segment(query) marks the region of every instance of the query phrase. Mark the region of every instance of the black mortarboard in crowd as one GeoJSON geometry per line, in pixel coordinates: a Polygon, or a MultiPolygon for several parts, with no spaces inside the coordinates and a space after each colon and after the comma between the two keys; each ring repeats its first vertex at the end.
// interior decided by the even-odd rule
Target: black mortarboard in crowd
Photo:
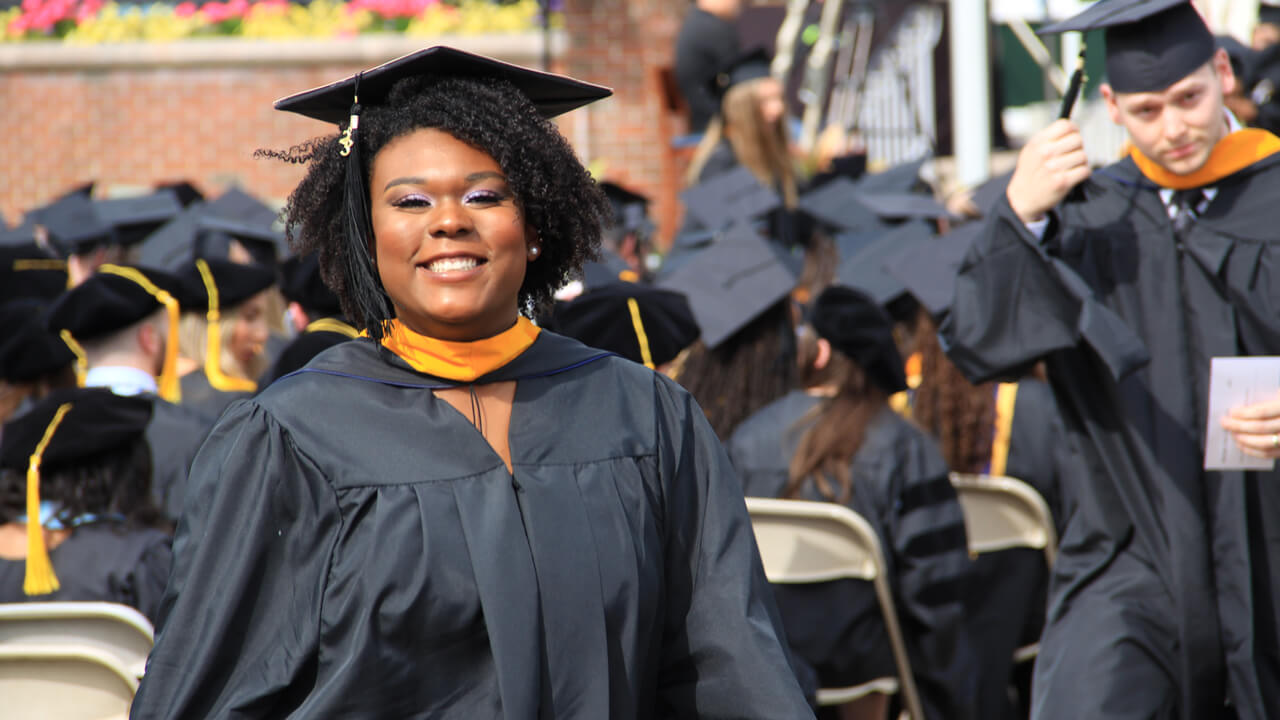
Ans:
{"type": "Polygon", "coordinates": [[[874,299],[854,289],[837,285],[824,290],[810,308],[809,321],[818,336],[828,341],[834,349],[853,360],[879,388],[889,395],[907,389],[903,362],[893,337],[893,324],[887,313],[874,299]]]}
{"type": "Polygon", "coordinates": [[[799,207],[804,213],[817,220],[831,230],[838,232],[858,232],[880,228],[883,224],[874,210],[860,201],[857,183],[844,177],[838,177],[807,193],[799,199],[799,207]]]}
{"type": "Polygon", "coordinates": [[[49,301],[59,296],[67,288],[68,278],[65,261],[51,257],[36,245],[31,234],[20,230],[13,230],[14,240],[26,240],[21,244],[8,244],[0,239],[0,303],[23,298],[33,298],[49,301]]]}
{"type": "Polygon", "coordinates": [[[972,195],[972,203],[984,217],[990,214],[1005,195],[1013,173],[1009,172],[990,178],[975,189],[972,195]]]}
{"type": "Polygon", "coordinates": [[[904,193],[927,189],[927,185],[920,179],[920,173],[925,163],[928,158],[921,158],[899,164],[880,171],[863,175],[857,182],[856,186],[859,193],[904,193]]]}
{"type": "Polygon", "coordinates": [[[362,167],[363,136],[359,128],[359,117],[364,108],[383,106],[397,81],[417,77],[496,79],[507,81],[536,107],[543,117],[550,118],[611,95],[610,89],[563,76],[521,67],[448,47],[435,46],[412,53],[329,84],[277,100],[274,108],[338,125],[342,133],[338,143],[340,155],[345,156],[342,219],[355,252],[345,271],[353,309],[359,316],[348,319],[369,332],[375,341],[380,338],[383,320],[392,317],[390,302],[380,284],[368,249],[372,231],[369,215],[369,194],[362,167]]]}
{"type": "Polygon", "coordinates": [[[117,243],[117,237],[112,226],[101,218],[92,200],[78,193],[72,193],[50,204],[32,212],[34,221],[46,229],[50,243],[63,256],[88,252],[96,247],[117,243]]]}
{"type": "MultiPolygon", "coordinates": [[[[218,214],[210,210],[210,204],[196,203],[183,210],[170,221],[150,235],[141,246],[139,260],[146,265],[176,271],[186,267],[196,258],[227,259],[233,240],[242,245],[257,264],[270,265],[287,254],[284,234],[273,229],[262,213],[252,212],[246,214],[253,219],[247,221],[218,214]]],[[[222,205],[222,211],[231,214],[230,209],[237,207],[243,209],[247,207],[240,199],[222,205]]],[[[241,191],[229,191],[241,195],[241,191]]]]}
{"type": "MultiPolygon", "coordinates": [[[[69,290],[51,306],[48,322],[50,328],[56,331],[67,330],[79,341],[89,341],[115,333],[139,322],[165,307],[161,300],[142,282],[108,270],[96,272],[79,285],[69,290]]],[[[133,272],[151,284],[152,288],[162,290],[177,298],[179,281],[177,277],[161,271],[132,268],[133,272]]],[[[109,269],[122,267],[107,265],[109,269]]]]}
{"type": "Polygon", "coordinates": [[[652,230],[648,215],[649,198],[614,182],[604,181],[598,184],[610,203],[613,211],[613,226],[623,229],[629,232],[642,231],[647,233],[652,230]]]}
{"type": "Polygon", "coordinates": [[[180,181],[167,182],[158,184],[154,187],[157,191],[166,190],[173,192],[175,197],[184,209],[195,203],[205,201],[205,196],[194,184],[187,180],[178,180],[180,181]]]}
{"type": "Polygon", "coordinates": [[[595,288],[571,301],[557,306],[552,317],[555,331],[576,339],[588,345],[609,351],[652,368],[668,363],[698,338],[699,329],[686,298],[680,293],[651,286],[627,282],[615,282],[595,288]]]}
{"type": "Polygon", "coordinates": [[[242,225],[262,229],[268,229],[274,226],[279,214],[276,210],[259,199],[237,187],[231,187],[215,199],[205,204],[205,215],[237,222],[242,225]]]}
{"type": "Polygon", "coordinates": [[[260,224],[211,215],[207,215],[198,219],[197,224],[196,256],[201,257],[221,259],[230,257],[232,243],[238,243],[247,251],[255,263],[272,267],[279,258],[287,254],[287,244],[284,234],[260,224]]]}
{"type": "Polygon", "coordinates": [[[1259,10],[1258,21],[1261,23],[1280,25],[1280,3],[1275,0],[1261,0],[1259,10]]]}
{"type": "Polygon", "coordinates": [[[1153,92],[1162,91],[1187,76],[1210,60],[1216,51],[1215,39],[1202,18],[1189,0],[1101,0],[1072,18],[1041,28],[1039,34],[1054,34],[1071,31],[1105,30],[1107,80],[1113,90],[1119,93],[1153,92]]]}
{"type": "Polygon", "coordinates": [[[752,172],[744,166],[715,176],[683,191],[680,198],[686,209],[703,227],[713,230],[721,230],[735,222],[747,222],[764,216],[782,206],[782,201],[777,192],[762,185],[752,172]]]}
{"type": "Polygon", "coordinates": [[[889,259],[911,246],[932,240],[934,232],[927,222],[916,220],[901,225],[871,241],[850,256],[842,258],[836,272],[837,281],[841,284],[863,292],[881,305],[888,306],[904,294],[906,289],[900,281],[885,271],[885,264],[889,259]]]}
{"type": "Polygon", "coordinates": [[[17,300],[0,305],[0,326],[6,329],[0,336],[0,380],[18,383],[31,381],[68,367],[76,358],[70,348],[58,335],[47,328],[45,315],[46,309],[36,300],[17,300]]]}
{"type": "Polygon", "coordinates": [[[179,280],[186,286],[185,290],[188,294],[195,288],[201,288],[206,310],[221,312],[237,306],[276,283],[276,275],[273,270],[259,266],[242,264],[215,258],[207,258],[190,263],[178,274],[179,280]],[[210,298],[210,284],[216,297],[210,298]]]}
{"type": "Polygon", "coordinates": [[[166,189],[146,195],[131,197],[111,198],[94,202],[94,207],[102,221],[113,228],[116,242],[121,245],[130,246],[140,242],[157,229],[169,221],[180,212],[181,207],[174,193],[166,189]]]}
{"type": "Polygon", "coordinates": [[[717,99],[722,98],[734,86],[748,81],[770,76],[771,59],[767,51],[762,47],[757,47],[745,51],[734,59],[725,67],[720,69],[711,81],[711,92],[717,99]]]}
{"type": "Polygon", "coordinates": [[[979,222],[970,222],[941,237],[910,244],[885,262],[885,271],[895,279],[936,319],[951,306],[960,265],[973,242],[981,232],[983,225],[979,222]]]}
{"type": "Polygon", "coordinates": [[[784,260],[781,249],[761,237],[749,227],[737,225],[721,239],[686,262],[677,270],[661,280],[659,286],[685,294],[700,328],[702,340],[710,348],[715,348],[789,294],[796,286],[796,276],[784,260]]]}
{"type": "Polygon", "coordinates": [[[316,253],[309,253],[304,255],[296,255],[282,262],[279,267],[280,283],[280,291],[288,301],[298,303],[305,311],[318,317],[342,315],[341,304],[336,294],[325,285],[321,277],[318,257],[316,253]]]}
{"type": "Polygon", "coordinates": [[[585,262],[582,271],[582,283],[584,290],[589,291],[595,288],[621,281],[633,282],[639,279],[638,275],[625,261],[619,254],[607,249],[601,249],[599,259],[585,262]]]}
{"type": "Polygon", "coordinates": [[[860,193],[856,196],[859,203],[872,210],[878,218],[890,220],[901,220],[914,218],[936,220],[950,217],[950,213],[944,206],[930,195],[906,192],[886,192],[884,193],[860,193]]]}

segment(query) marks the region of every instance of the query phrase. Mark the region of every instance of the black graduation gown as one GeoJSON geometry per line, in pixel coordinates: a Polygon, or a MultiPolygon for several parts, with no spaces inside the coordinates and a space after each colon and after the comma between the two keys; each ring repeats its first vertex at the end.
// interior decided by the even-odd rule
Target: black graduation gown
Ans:
{"type": "Polygon", "coordinates": [[[76,528],[66,540],[50,551],[50,558],[60,586],[59,590],[48,595],[28,596],[23,592],[25,560],[0,559],[0,603],[62,601],[97,601],[118,603],[133,606],[154,623],[170,570],[172,557],[169,536],[157,530],[145,529],[124,530],[111,521],[99,521],[76,528]]]}
{"type": "Polygon", "coordinates": [[[175,540],[175,566],[161,611],[157,643],[133,709],[133,718],[250,717],[520,718],[805,717],[811,714],[791,672],[737,480],[701,410],[679,386],[643,367],[544,331],[526,352],[479,382],[517,380],[509,437],[514,477],[469,420],[429,390],[454,385],[416,372],[366,340],[343,343],[321,354],[308,367],[229,409],[211,433],[193,467],[190,498],[175,540]]]}
{"type": "Polygon", "coordinates": [[[1280,157],[1273,156],[1216,183],[1218,193],[1182,239],[1176,237],[1161,197],[1129,158],[1094,173],[1079,195],[1060,205],[1043,242],[1031,234],[1002,199],[962,264],[951,312],[940,328],[951,359],[975,381],[1010,374],[1043,357],[1070,437],[1068,448],[1080,479],[1062,486],[1065,527],[1053,580],[1049,618],[1035,685],[1040,717],[1079,717],[1112,704],[1140,716],[1215,717],[1228,693],[1241,718],[1275,717],[1280,711],[1274,593],[1280,534],[1258,520],[1280,511],[1280,479],[1275,473],[1207,472],[1201,470],[1209,358],[1216,356],[1280,354],[1280,248],[1273,239],[1280,215],[1274,189],[1280,180],[1280,157]]]}
{"type": "Polygon", "coordinates": [[[313,358],[328,348],[351,339],[345,334],[325,330],[304,330],[287,345],[279,355],[259,383],[260,388],[264,388],[280,378],[303,367],[313,358]]]}
{"type": "Polygon", "coordinates": [[[221,391],[214,388],[210,383],[203,369],[197,369],[180,378],[181,405],[193,410],[202,415],[216,420],[233,403],[237,400],[250,397],[252,393],[236,391],[221,391]]]}
{"type": "Polygon", "coordinates": [[[188,406],[171,403],[152,394],[153,414],[146,430],[146,437],[152,456],[152,495],[157,507],[161,509],[167,517],[176,522],[181,512],[190,464],[215,420],[188,406]]]}
{"type": "MultiPolygon", "coordinates": [[[[962,511],[949,480],[947,466],[933,440],[887,407],[868,425],[862,446],[853,459],[854,494],[849,506],[875,527],[884,548],[899,617],[927,717],[953,719],[973,717],[978,669],[964,618],[964,591],[970,567],[962,511]]],[[[865,583],[843,581],[810,588],[775,586],[792,650],[816,668],[820,684],[830,687],[896,674],[873,589],[865,583]]],[[[795,426],[820,400],[795,390],[749,417],[736,429],[727,446],[748,496],[779,497],[788,481],[788,466],[804,429],[795,426]]],[[[801,499],[825,500],[810,484],[801,499]]]]}

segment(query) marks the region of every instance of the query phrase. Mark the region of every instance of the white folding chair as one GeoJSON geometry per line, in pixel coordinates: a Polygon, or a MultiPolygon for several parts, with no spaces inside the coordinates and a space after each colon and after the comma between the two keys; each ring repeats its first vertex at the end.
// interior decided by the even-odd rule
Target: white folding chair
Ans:
{"type": "MultiPolygon", "coordinates": [[[[1032,486],[1015,478],[985,475],[952,473],[951,479],[963,511],[970,554],[975,557],[984,553],[1016,548],[1028,548],[1040,550],[1044,553],[1047,564],[1051,569],[1056,558],[1057,540],[1054,523],[1046,501],[1032,486]]],[[[1033,660],[1038,653],[1038,642],[1018,649],[1015,653],[1015,663],[1033,660]]]]}
{"type": "Polygon", "coordinates": [[[883,678],[849,688],[818,689],[819,705],[837,705],[847,703],[875,692],[901,694],[909,718],[923,720],[923,711],[903,640],[888,580],[879,540],[873,528],[859,515],[846,507],[832,503],[747,497],[746,501],[766,575],[771,583],[788,584],[816,583],[844,579],[859,579],[873,583],[890,640],[899,678],[883,678]]]}
{"type": "Polygon", "coordinates": [[[0,645],[0,712],[8,720],[126,720],[138,684],[138,679],[109,653],[92,646],[8,643],[0,645]]]}
{"type": "Polygon", "coordinates": [[[147,657],[154,644],[154,632],[151,623],[139,611],[124,605],[102,602],[38,602],[0,604],[0,647],[12,644],[50,646],[66,645],[95,648],[113,657],[119,666],[126,668],[138,679],[143,674],[147,657]]]}

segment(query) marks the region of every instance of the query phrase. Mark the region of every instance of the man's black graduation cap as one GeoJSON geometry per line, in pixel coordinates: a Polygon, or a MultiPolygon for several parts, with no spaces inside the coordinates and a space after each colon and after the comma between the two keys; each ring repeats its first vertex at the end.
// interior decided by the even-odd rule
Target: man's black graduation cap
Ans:
{"type": "Polygon", "coordinates": [[[101,220],[112,227],[116,235],[116,243],[125,246],[130,246],[140,242],[179,213],[181,208],[176,196],[172,191],[162,190],[146,195],[133,197],[113,198],[96,201],[94,206],[101,220]]]}
{"type": "Polygon", "coordinates": [[[176,271],[188,265],[195,258],[227,259],[232,241],[240,242],[258,264],[272,265],[277,258],[285,255],[286,242],[283,234],[259,222],[246,222],[210,214],[207,205],[197,203],[185,209],[170,221],[149,236],[141,246],[139,260],[145,265],[176,271]]]}
{"type": "Polygon", "coordinates": [[[274,270],[256,265],[241,264],[222,259],[206,258],[189,264],[177,274],[179,281],[184,284],[187,293],[199,292],[205,310],[215,309],[221,312],[240,304],[277,283],[274,270]],[[217,297],[217,308],[210,308],[211,301],[206,280],[198,265],[202,261],[208,269],[217,297]]]}
{"type": "Polygon", "coordinates": [[[733,87],[744,82],[770,76],[771,59],[767,51],[762,47],[755,47],[745,51],[735,58],[725,67],[720,69],[711,80],[711,92],[717,99],[721,98],[733,87]]]}
{"type": "Polygon", "coordinates": [[[382,104],[396,81],[410,77],[423,76],[497,78],[506,79],[531,100],[544,116],[549,118],[609,96],[609,89],[563,76],[525,68],[444,46],[435,46],[409,54],[336,82],[276,100],[275,109],[299,114],[329,123],[343,125],[349,120],[358,81],[360,106],[367,107],[382,104]]]}
{"type": "Polygon", "coordinates": [[[649,198],[641,194],[612,181],[603,181],[598,184],[612,206],[613,214],[613,226],[621,228],[628,231],[645,230],[649,224],[647,211],[650,202],[649,198]]]}
{"type": "Polygon", "coordinates": [[[767,241],[749,227],[737,224],[721,239],[689,260],[681,267],[659,282],[660,287],[684,293],[701,330],[701,338],[709,348],[715,348],[766,310],[787,296],[796,286],[796,276],[784,260],[782,249],[767,241]]]}
{"type": "MultiPolygon", "coordinates": [[[[50,308],[48,327],[55,331],[68,330],[76,340],[83,342],[115,333],[141,321],[164,307],[160,300],[140,283],[115,273],[99,271],[90,276],[81,284],[67,291],[50,308]]],[[[176,276],[157,270],[133,268],[155,287],[178,298],[180,281],[176,276]]]]}
{"type": "Polygon", "coordinates": [[[969,248],[982,230],[982,222],[970,222],[939,238],[909,244],[886,261],[884,270],[896,280],[936,319],[950,307],[960,266],[969,248]]]}
{"type": "Polygon", "coordinates": [[[28,382],[69,367],[75,359],[74,354],[63,340],[46,326],[46,309],[40,302],[33,300],[17,300],[0,305],[0,326],[6,330],[0,334],[0,380],[15,383],[28,382]]]}
{"type": "Polygon", "coordinates": [[[1162,91],[1187,76],[1210,60],[1216,51],[1215,39],[1202,18],[1189,0],[1101,0],[1072,18],[1040,29],[1039,34],[1054,34],[1071,31],[1105,30],[1107,79],[1113,90],[1120,93],[1153,92],[1162,91]]]}
{"type": "Polygon", "coordinates": [[[698,338],[699,328],[685,296],[678,292],[630,282],[614,282],[594,289],[569,302],[558,305],[554,311],[553,324],[555,331],[576,339],[588,345],[613,352],[623,357],[652,368],[669,362],[698,338]]]}
{"type": "Polygon", "coordinates": [[[142,437],[152,417],[152,400],[138,396],[120,396],[104,388],[76,388],[56,390],[34,405],[30,410],[5,424],[0,449],[0,467],[26,472],[31,458],[63,405],[70,405],[43,449],[40,465],[46,469],[75,465],[79,461],[122,447],[142,437]]]}
{"type": "Polygon", "coordinates": [[[267,229],[272,228],[277,220],[279,213],[264,202],[238,187],[231,187],[218,197],[205,205],[205,215],[237,222],[243,225],[267,229]]]}
{"type": "Polygon", "coordinates": [[[688,212],[703,226],[712,230],[720,230],[737,221],[750,221],[764,216],[782,206],[782,201],[777,192],[762,185],[752,172],[743,166],[717,175],[682,192],[680,197],[688,212]]]}
{"type": "Polygon", "coordinates": [[[932,242],[933,230],[927,222],[914,220],[893,229],[867,244],[859,251],[841,260],[836,272],[837,282],[865,293],[878,303],[887,306],[905,293],[905,285],[885,271],[885,264],[893,256],[911,246],[924,242],[932,242]]]}
{"type": "Polygon", "coordinates": [[[157,191],[168,190],[172,192],[182,207],[185,208],[195,203],[205,201],[205,196],[193,183],[188,180],[180,180],[176,181],[168,182],[158,184],[154,187],[157,191]]]}
{"type": "Polygon", "coordinates": [[[28,230],[16,229],[10,231],[14,243],[0,239],[0,303],[16,299],[29,298],[52,300],[62,294],[67,287],[68,277],[65,261],[52,257],[35,244],[33,233],[28,230]]]}
{"type": "Polygon", "coordinates": [[[315,252],[302,255],[295,255],[282,262],[279,267],[280,283],[281,292],[287,300],[298,303],[309,313],[313,313],[323,316],[340,316],[342,311],[339,299],[324,283],[321,277],[318,256],[315,252]]]}
{"type": "Polygon", "coordinates": [[[903,360],[893,338],[893,322],[883,308],[871,296],[854,289],[837,285],[829,287],[820,294],[810,309],[809,321],[819,337],[828,341],[834,349],[852,359],[881,390],[891,394],[907,389],[903,360]]]}
{"type": "Polygon", "coordinates": [[[882,225],[875,211],[860,201],[856,183],[844,177],[838,177],[800,197],[799,206],[802,211],[833,230],[841,232],[856,232],[878,228],[882,225]]]}
{"type": "Polygon", "coordinates": [[[856,183],[857,190],[862,193],[902,193],[914,191],[923,184],[919,174],[927,158],[921,158],[888,168],[882,171],[863,175],[856,183]]]}
{"type": "Polygon", "coordinates": [[[34,221],[46,229],[50,243],[63,256],[88,252],[96,247],[117,243],[117,237],[111,225],[103,220],[91,200],[80,193],[72,193],[32,213],[34,221]]]}

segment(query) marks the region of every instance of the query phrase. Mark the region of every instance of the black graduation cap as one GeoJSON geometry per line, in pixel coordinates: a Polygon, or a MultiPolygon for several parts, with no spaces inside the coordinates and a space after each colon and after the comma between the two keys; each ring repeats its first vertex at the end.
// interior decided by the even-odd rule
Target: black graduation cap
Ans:
{"type": "Polygon", "coordinates": [[[882,171],[863,175],[857,182],[857,188],[861,193],[910,192],[919,188],[922,184],[920,172],[927,158],[922,158],[893,166],[882,171]]]}
{"type": "Polygon", "coordinates": [[[1040,29],[1038,34],[1054,34],[1071,31],[1105,30],[1107,79],[1113,90],[1122,93],[1161,91],[1182,79],[1209,61],[1216,50],[1214,37],[1197,11],[1188,0],[1101,0],[1072,18],[1040,29]]]}
{"type": "Polygon", "coordinates": [[[714,243],[718,232],[704,229],[690,229],[679,233],[673,239],[671,247],[662,255],[662,263],[655,276],[659,279],[668,277],[682,267],[691,259],[714,243]]]}
{"type": "Polygon", "coordinates": [[[68,281],[66,262],[52,257],[36,245],[30,234],[20,231],[12,231],[16,239],[27,239],[24,244],[10,244],[0,240],[0,303],[23,298],[53,300],[65,291],[68,281]]]}
{"type": "Polygon", "coordinates": [[[880,218],[895,220],[914,218],[936,220],[950,217],[950,213],[944,206],[931,196],[918,193],[902,192],[887,192],[885,193],[860,193],[856,196],[857,202],[870,209],[880,218]]]}
{"type": "Polygon", "coordinates": [[[119,448],[141,437],[151,419],[152,403],[149,399],[137,396],[120,396],[104,388],[73,388],[53,391],[26,412],[5,424],[0,449],[0,467],[24,471],[61,406],[70,403],[70,407],[52,435],[41,456],[41,466],[46,469],[75,465],[79,461],[119,448]]]}
{"type": "Polygon", "coordinates": [[[721,98],[733,87],[744,82],[770,76],[771,59],[767,51],[762,47],[755,47],[745,51],[735,58],[725,67],[720,69],[711,81],[711,92],[717,99],[721,98]]]}
{"type": "Polygon", "coordinates": [[[563,76],[525,68],[449,47],[435,46],[409,54],[336,82],[277,100],[274,105],[277,110],[292,112],[333,124],[345,124],[349,118],[358,77],[360,104],[365,107],[382,103],[396,81],[411,76],[492,77],[506,79],[530,99],[545,117],[550,118],[611,95],[610,89],[563,76]]]}
{"type": "Polygon", "coordinates": [[[1258,21],[1261,23],[1280,25],[1280,3],[1275,0],[1261,0],[1259,8],[1258,21]]]}
{"type": "Polygon", "coordinates": [[[799,206],[802,211],[832,229],[841,232],[856,232],[878,228],[883,225],[875,211],[861,201],[857,183],[844,177],[838,177],[807,193],[799,199],[799,206]]]}
{"type": "Polygon", "coordinates": [[[721,230],[736,221],[748,221],[764,216],[782,206],[782,201],[777,192],[762,185],[752,172],[743,166],[715,176],[683,191],[680,197],[687,210],[703,227],[713,230],[721,230]]]}
{"type": "Polygon", "coordinates": [[[262,225],[211,215],[206,215],[197,219],[195,249],[196,257],[224,259],[229,257],[232,243],[238,243],[248,251],[254,262],[262,265],[273,266],[279,258],[287,254],[287,242],[284,234],[262,225]]]}
{"type": "MultiPolygon", "coordinates": [[[[143,285],[120,274],[100,271],[90,276],[82,283],[63,294],[51,307],[48,320],[49,329],[56,331],[67,330],[77,340],[83,342],[115,333],[146,318],[164,307],[160,299],[143,285]]],[[[181,281],[175,276],[159,270],[132,268],[155,287],[177,298],[181,281]]]]}
{"type": "Polygon", "coordinates": [[[590,291],[595,288],[619,282],[621,280],[633,281],[638,279],[637,275],[617,253],[607,249],[601,249],[599,259],[585,262],[582,271],[582,283],[585,291],[590,291]]]}
{"type": "Polygon", "coordinates": [[[266,229],[273,227],[279,215],[277,211],[259,199],[237,187],[231,187],[216,199],[205,204],[205,215],[237,222],[243,225],[266,229]]]}
{"type": "Polygon", "coordinates": [[[151,194],[134,197],[114,198],[96,201],[94,205],[102,221],[111,226],[116,234],[116,243],[129,247],[141,241],[180,212],[181,208],[176,196],[172,191],[162,190],[151,194]]]}
{"type": "Polygon", "coordinates": [[[907,389],[903,360],[893,338],[893,323],[887,313],[873,298],[855,289],[837,285],[826,288],[817,298],[810,310],[809,321],[818,336],[828,341],[834,349],[852,359],[879,388],[890,395],[907,389]]]}
{"type": "Polygon", "coordinates": [[[932,241],[934,231],[926,221],[914,220],[899,226],[871,241],[854,254],[843,258],[835,273],[839,283],[865,293],[876,302],[886,306],[904,294],[905,288],[901,282],[885,271],[885,264],[889,259],[911,246],[924,242],[932,241]]]}
{"type": "Polygon", "coordinates": [[[885,271],[902,284],[909,293],[936,318],[940,316],[950,307],[960,266],[966,254],[984,226],[978,222],[971,222],[960,227],[944,236],[931,240],[909,244],[885,262],[885,271]]]}
{"type": "Polygon", "coordinates": [[[576,339],[588,345],[609,351],[652,368],[669,362],[698,338],[699,330],[685,295],[678,292],[630,282],[614,282],[594,289],[569,302],[558,305],[553,313],[553,326],[555,331],[576,339]]]}
{"type": "Polygon", "coordinates": [[[984,217],[991,214],[995,207],[1006,192],[1014,171],[1009,172],[990,178],[975,189],[972,195],[972,202],[984,217]]]}
{"type": "Polygon", "coordinates": [[[205,201],[205,195],[192,183],[188,180],[181,180],[172,182],[160,183],[155,186],[155,190],[168,190],[174,193],[175,197],[183,208],[185,208],[195,203],[205,201]]]}
{"type": "Polygon", "coordinates": [[[76,358],[66,343],[46,326],[46,309],[40,302],[32,300],[17,300],[0,305],[0,327],[5,329],[0,335],[0,380],[16,383],[28,382],[68,367],[76,358]]]}
{"type": "Polygon", "coordinates": [[[613,226],[632,231],[648,229],[649,223],[647,211],[650,202],[649,198],[643,195],[611,181],[603,181],[598,184],[610,202],[613,212],[613,226]]]}
{"type": "Polygon", "coordinates": [[[702,340],[710,348],[715,348],[766,310],[787,296],[796,286],[796,277],[781,256],[781,251],[750,228],[743,225],[735,225],[724,237],[686,262],[681,267],[659,282],[661,287],[683,293],[687,298],[701,331],[702,340]]]}
{"type": "Polygon", "coordinates": [[[238,305],[275,284],[276,276],[274,271],[261,266],[241,264],[222,259],[207,258],[191,263],[177,275],[188,294],[198,287],[207,309],[221,312],[238,305]],[[216,308],[209,295],[207,282],[199,267],[200,262],[207,267],[217,295],[216,308]]]}
{"type": "Polygon", "coordinates": [[[72,193],[32,213],[34,221],[46,229],[50,243],[63,255],[84,253],[96,247],[116,243],[118,238],[111,225],[104,221],[97,211],[92,200],[79,193],[72,193]]]}
{"type": "Polygon", "coordinates": [[[318,255],[314,252],[303,255],[296,255],[282,262],[279,267],[280,283],[280,290],[287,300],[298,303],[309,313],[324,316],[342,316],[341,304],[337,296],[326,286],[321,278],[318,255]]]}

